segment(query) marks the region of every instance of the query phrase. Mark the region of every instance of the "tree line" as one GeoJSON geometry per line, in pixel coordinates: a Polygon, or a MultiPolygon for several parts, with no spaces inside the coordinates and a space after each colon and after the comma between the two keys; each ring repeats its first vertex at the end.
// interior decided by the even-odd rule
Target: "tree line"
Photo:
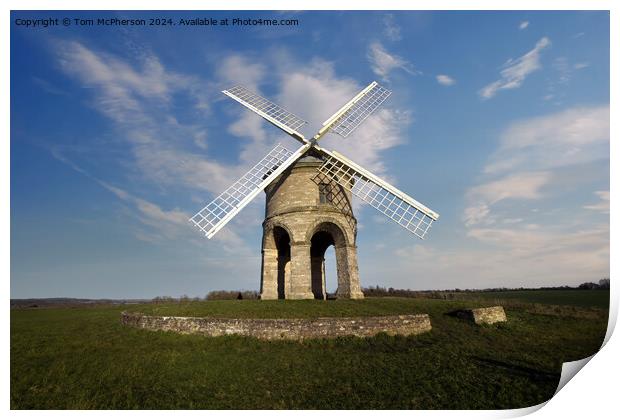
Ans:
{"type": "MultiPolygon", "coordinates": [[[[591,282],[585,282],[576,287],[566,285],[564,286],[529,288],[524,287],[516,288],[509,288],[505,287],[495,288],[473,289],[468,288],[464,289],[424,290],[398,289],[391,287],[387,288],[377,285],[361,289],[366,297],[399,297],[449,299],[454,293],[481,292],[525,291],[548,290],[609,290],[610,286],[610,278],[600,279],[597,283],[591,282]]],[[[174,303],[172,302],[185,303],[212,300],[256,300],[260,299],[260,295],[258,291],[252,290],[216,290],[210,292],[203,297],[190,297],[186,295],[176,298],[169,296],[157,296],[151,300],[155,303],[174,303]]]]}

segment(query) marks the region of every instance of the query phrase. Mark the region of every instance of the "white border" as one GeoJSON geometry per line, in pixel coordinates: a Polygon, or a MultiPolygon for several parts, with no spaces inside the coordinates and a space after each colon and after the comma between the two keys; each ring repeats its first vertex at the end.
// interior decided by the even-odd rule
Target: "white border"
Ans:
{"type": "MultiPolygon", "coordinates": [[[[10,295],[10,257],[9,146],[10,130],[9,126],[10,92],[9,64],[10,56],[10,10],[60,10],[64,9],[87,10],[236,10],[337,10],[350,8],[351,3],[343,0],[287,1],[283,0],[210,2],[186,0],[171,2],[156,0],[147,2],[135,0],[99,0],[87,2],[72,0],[50,2],[45,0],[6,0],[2,2],[3,17],[0,21],[3,59],[0,69],[2,84],[1,116],[5,134],[3,148],[0,158],[0,227],[3,239],[0,245],[0,269],[3,293],[7,301],[10,295]]],[[[618,413],[616,384],[619,372],[616,356],[620,347],[617,337],[611,336],[617,317],[618,301],[618,287],[612,287],[612,302],[607,345],[578,373],[578,378],[569,382],[543,409],[536,412],[533,417],[541,419],[572,418],[611,418],[618,413]]],[[[618,65],[618,45],[620,21],[618,17],[618,2],[613,0],[565,0],[561,1],[545,0],[499,1],[482,0],[408,1],[384,0],[380,2],[356,2],[355,7],[365,10],[611,10],[611,115],[618,115],[614,112],[618,86],[614,78],[620,69],[618,65]]],[[[407,418],[412,415],[428,418],[451,418],[468,419],[514,417],[531,412],[534,408],[520,410],[492,411],[434,411],[390,411],[385,413],[373,411],[351,412],[312,412],[308,411],[284,412],[252,411],[241,414],[258,418],[281,418],[292,415],[303,418],[328,415],[375,418],[384,415],[407,418]]],[[[9,410],[9,386],[10,382],[9,345],[10,324],[8,315],[3,325],[3,336],[6,341],[2,345],[3,374],[2,387],[5,411],[9,410]]],[[[39,412],[17,411],[9,413],[12,417],[29,418],[42,415],[53,418],[81,418],[85,415],[94,418],[108,418],[111,414],[105,411],[89,412],[72,411],[68,412],[51,411],[39,412]]],[[[619,174],[613,163],[617,160],[618,146],[611,141],[611,208],[615,209],[615,193],[619,174]]],[[[616,220],[611,219],[611,255],[617,255],[615,244],[618,232],[616,220]]],[[[175,414],[167,411],[150,411],[144,415],[156,418],[166,418],[175,414]]],[[[211,414],[223,417],[233,417],[241,413],[219,411],[211,414]]],[[[612,138],[617,139],[618,125],[612,117],[611,124],[612,138]]],[[[204,418],[205,414],[199,411],[190,412],[183,415],[196,418],[204,418]]],[[[611,259],[611,277],[615,279],[617,274],[616,263],[611,259]]],[[[115,416],[133,416],[141,414],[130,412],[116,412],[115,416]]]]}

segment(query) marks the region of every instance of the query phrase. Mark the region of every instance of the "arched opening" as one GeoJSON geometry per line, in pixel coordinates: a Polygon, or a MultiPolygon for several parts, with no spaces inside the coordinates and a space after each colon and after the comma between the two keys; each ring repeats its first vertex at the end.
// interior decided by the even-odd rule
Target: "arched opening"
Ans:
{"type": "Polygon", "coordinates": [[[332,235],[325,231],[318,231],[312,236],[311,241],[310,255],[311,257],[311,271],[312,289],[315,299],[326,299],[327,297],[325,269],[325,252],[329,246],[334,245],[334,241],[332,235]]]}
{"type": "Polygon", "coordinates": [[[335,223],[326,221],[319,224],[312,230],[312,236],[309,237],[310,244],[312,293],[316,299],[326,299],[347,291],[349,287],[349,277],[347,270],[348,265],[346,252],[347,242],[343,229],[335,223]]]}
{"type": "Polygon", "coordinates": [[[326,298],[330,299],[336,295],[338,284],[337,264],[335,248],[334,246],[329,246],[326,250],[324,256],[324,277],[326,298]]]}
{"type": "Polygon", "coordinates": [[[286,294],[286,287],[289,283],[290,279],[290,261],[291,257],[290,246],[290,238],[286,230],[276,225],[273,230],[274,239],[278,254],[277,259],[277,264],[278,268],[277,273],[277,289],[278,299],[284,299],[286,294]]]}

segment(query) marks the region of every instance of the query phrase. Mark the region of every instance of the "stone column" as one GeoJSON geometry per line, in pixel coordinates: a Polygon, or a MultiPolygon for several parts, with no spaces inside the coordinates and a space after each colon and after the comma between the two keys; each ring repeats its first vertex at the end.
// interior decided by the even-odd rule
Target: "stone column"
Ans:
{"type": "Polygon", "coordinates": [[[314,299],[314,295],[312,291],[311,273],[310,244],[304,243],[295,243],[291,245],[291,274],[290,289],[287,290],[286,297],[288,299],[314,299]]]}
{"type": "Polygon", "coordinates": [[[263,300],[269,300],[278,299],[277,281],[278,275],[278,251],[275,249],[262,249],[262,262],[261,285],[261,291],[260,298],[263,300]]]}
{"type": "Polygon", "coordinates": [[[322,257],[313,256],[311,259],[312,290],[315,299],[326,299],[325,290],[324,258],[322,257]]]}
{"type": "Polygon", "coordinates": [[[336,294],[338,298],[363,299],[364,297],[363,293],[361,290],[358,268],[356,246],[342,246],[335,249],[336,253],[338,284],[338,288],[336,294]]]}

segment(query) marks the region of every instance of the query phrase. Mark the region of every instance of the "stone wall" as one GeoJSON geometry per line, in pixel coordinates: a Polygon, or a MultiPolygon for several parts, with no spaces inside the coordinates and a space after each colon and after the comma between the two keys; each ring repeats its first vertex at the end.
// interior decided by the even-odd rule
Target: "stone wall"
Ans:
{"type": "Polygon", "coordinates": [[[467,309],[456,311],[456,316],[465,319],[475,322],[477,324],[493,324],[499,322],[506,322],[507,318],[504,310],[502,306],[496,306],[494,307],[479,308],[471,309],[467,309]]]}
{"type": "Polygon", "coordinates": [[[162,316],[152,316],[135,313],[122,312],[121,317],[122,324],[154,331],[172,331],[184,334],[196,334],[214,337],[233,334],[256,337],[260,339],[273,340],[285,339],[292,340],[299,340],[317,338],[328,338],[351,335],[362,337],[370,337],[382,332],[392,335],[407,335],[418,334],[432,330],[428,314],[346,318],[284,319],[228,319],[162,316]]]}

